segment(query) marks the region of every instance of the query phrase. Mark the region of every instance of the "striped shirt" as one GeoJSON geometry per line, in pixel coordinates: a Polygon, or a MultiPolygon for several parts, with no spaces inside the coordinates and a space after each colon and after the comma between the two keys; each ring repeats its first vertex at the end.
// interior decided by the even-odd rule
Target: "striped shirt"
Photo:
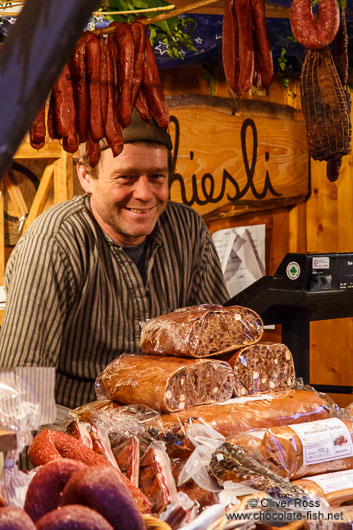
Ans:
{"type": "Polygon", "coordinates": [[[208,230],[200,215],[186,205],[170,202],[158,220],[154,230],[146,239],[146,269],[144,282],[134,261],[100,227],[91,213],[89,196],[83,195],[53,206],[36,219],[18,242],[9,259],[6,270],[5,285],[7,296],[6,308],[0,335],[0,366],[54,366],[56,370],[56,402],[71,409],[95,399],[95,379],[110,361],[120,354],[138,352],[141,326],[146,320],[181,307],[203,303],[222,303],[229,298],[215,248],[208,230]]]}

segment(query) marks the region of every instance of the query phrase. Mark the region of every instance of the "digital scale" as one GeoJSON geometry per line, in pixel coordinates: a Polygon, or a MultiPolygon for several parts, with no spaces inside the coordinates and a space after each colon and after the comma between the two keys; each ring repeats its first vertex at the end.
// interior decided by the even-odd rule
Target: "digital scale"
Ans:
{"type": "MultiPolygon", "coordinates": [[[[297,376],[302,377],[305,384],[310,384],[310,322],[340,318],[353,317],[353,253],[329,253],[325,254],[313,253],[287,253],[273,276],[265,275],[226,302],[224,306],[239,305],[253,309],[261,316],[265,325],[276,324],[282,324],[282,342],[287,345],[293,355],[297,376]]],[[[344,393],[353,393],[353,386],[327,385],[314,385],[316,389],[323,392],[344,393]]]]}

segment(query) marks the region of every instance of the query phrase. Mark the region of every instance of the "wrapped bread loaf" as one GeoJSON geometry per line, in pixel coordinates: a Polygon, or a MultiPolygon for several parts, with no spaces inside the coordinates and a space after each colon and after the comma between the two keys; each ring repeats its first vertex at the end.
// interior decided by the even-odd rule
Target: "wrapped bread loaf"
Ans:
{"type": "Polygon", "coordinates": [[[177,309],[169,314],[160,316],[151,320],[143,327],[141,336],[140,347],[145,353],[159,355],[170,355],[186,357],[204,357],[214,355],[241,348],[260,340],[263,333],[263,323],[260,317],[252,310],[238,306],[225,307],[218,305],[205,305],[177,309]]]}
{"type": "Polygon", "coordinates": [[[316,392],[308,390],[290,390],[281,392],[264,394],[260,396],[233,399],[224,404],[204,405],[190,408],[180,412],[162,415],[162,419],[165,429],[176,432],[181,431],[193,421],[202,421],[207,423],[227,438],[252,429],[260,429],[269,426],[285,425],[303,422],[307,422],[330,417],[330,408],[326,401],[316,392]]]}
{"type": "Polygon", "coordinates": [[[353,422],[336,418],[330,418],[310,423],[270,428],[266,430],[260,449],[265,460],[271,462],[276,468],[276,472],[282,476],[290,479],[353,468],[353,422]]]}
{"type": "Polygon", "coordinates": [[[127,404],[141,403],[159,411],[177,411],[200,404],[220,402],[230,399],[234,389],[234,374],[229,364],[224,361],[205,359],[184,359],[173,357],[162,357],[146,355],[126,355],[111,362],[97,380],[97,387],[101,386],[105,395],[110,399],[127,404]]]}
{"type": "Polygon", "coordinates": [[[251,394],[291,388],[295,382],[295,371],[293,358],[291,353],[286,345],[277,343],[259,343],[248,346],[238,351],[228,360],[229,364],[233,367],[235,375],[235,395],[242,396],[251,394]]]}
{"type": "Polygon", "coordinates": [[[353,500],[353,469],[347,470],[322,474],[295,480],[294,483],[307,492],[309,496],[318,495],[324,497],[331,506],[339,506],[344,503],[351,503],[353,500]]]}

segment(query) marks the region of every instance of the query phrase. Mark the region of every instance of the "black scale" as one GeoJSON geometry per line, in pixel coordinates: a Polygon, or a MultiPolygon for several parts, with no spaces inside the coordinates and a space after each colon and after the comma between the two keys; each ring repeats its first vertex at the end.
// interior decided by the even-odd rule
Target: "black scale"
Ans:
{"type": "MultiPolygon", "coordinates": [[[[265,325],[282,324],[282,342],[287,345],[293,355],[297,376],[303,378],[305,384],[310,384],[310,322],[340,318],[353,317],[353,253],[330,253],[326,254],[310,253],[305,254],[297,253],[288,253],[282,261],[274,276],[265,275],[229,300],[224,305],[239,305],[251,308],[257,312],[263,320],[265,325]]],[[[325,385],[314,385],[316,389],[323,392],[344,393],[353,394],[353,386],[325,385]]],[[[335,345],[332,344],[332,354],[335,355],[335,345]]]]}

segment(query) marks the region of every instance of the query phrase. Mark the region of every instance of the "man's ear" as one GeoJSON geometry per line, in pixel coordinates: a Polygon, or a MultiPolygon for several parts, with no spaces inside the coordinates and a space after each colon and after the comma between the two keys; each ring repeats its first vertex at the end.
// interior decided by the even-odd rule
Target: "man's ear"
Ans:
{"type": "Polygon", "coordinates": [[[77,165],[77,172],[80,183],[84,191],[89,194],[91,193],[92,184],[91,183],[92,177],[90,174],[86,164],[84,164],[80,159],[77,165]]]}

